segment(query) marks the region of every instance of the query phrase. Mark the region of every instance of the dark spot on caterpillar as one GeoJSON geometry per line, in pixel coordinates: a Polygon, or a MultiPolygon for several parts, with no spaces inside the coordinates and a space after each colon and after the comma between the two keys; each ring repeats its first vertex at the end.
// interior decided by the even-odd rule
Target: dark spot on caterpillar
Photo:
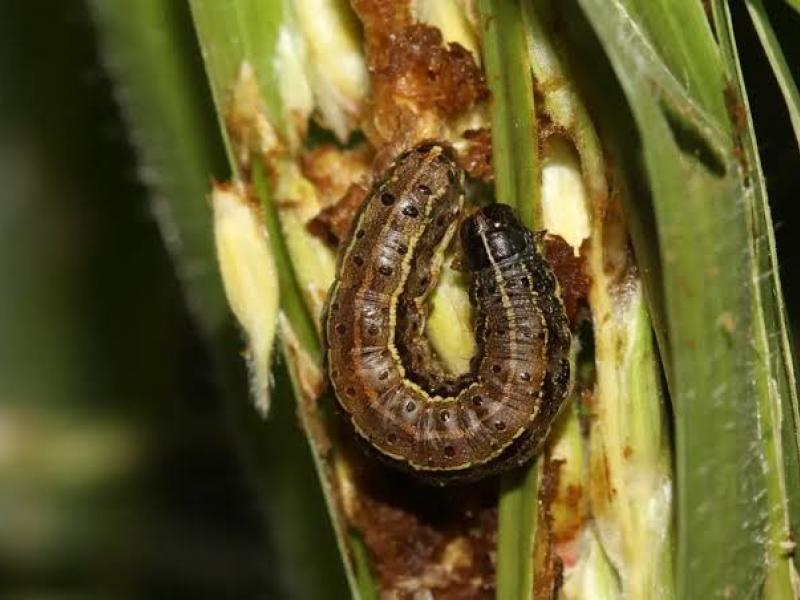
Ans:
{"type": "Polygon", "coordinates": [[[334,378],[338,378],[339,376],[339,371],[335,369],[334,368],[331,372],[331,377],[334,378]]]}
{"type": "Polygon", "coordinates": [[[432,190],[426,185],[422,184],[417,188],[419,192],[420,193],[426,196],[430,196],[432,194],[432,190]]]}
{"type": "Polygon", "coordinates": [[[388,370],[384,370],[379,374],[378,379],[382,381],[388,379],[389,374],[388,370]]]}
{"type": "Polygon", "coordinates": [[[365,235],[365,231],[363,229],[359,229],[356,233],[356,238],[361,239],[365,235]]]}
{"type": "Polygon", "coordinates": [[[531,376],[530,373],[526,372],[522,372],[520,375],[520,379],[527,382],[531,380],[531,376]]]}
{"type": "Polygon", "coordinates": [[[558,369],[554,379],[556,383],[559,387],[566,388],[569,382],[569,361],[566,359],[562,359],[559,363],[558,369]]]}
{"type": "Polygon", "coordinates": [[[505,422],[501,420],[497,420],[494,424],[495,429],[500,432],[500,431],[504,431],[506,428],[506,424],[505,422]]]}
{"type": "Polygon", "coordinates": [[[410,413],[415,411],[416,409],[416,403],[412,401],[408,401],[405,406],[405,410],[410,413]]]}
{"type": "Polygon", "coordinates": [[[457,180],[457,176],[455,172],[451,170],[448,170],[447,175],[448,180],[450,184],[454,184],[457,180]]]}
{"type": "Polygon", "coordinates": [[[498,364],[494,364],[493,366],[492,364],[492,371],[495,373],[499,373],[502,371],[502,367],[498,364]]]}
{"type": "Polygon", "coordinates": [[[375,325],[370,325],[368,329],[368,333],[371,335],[376,335],[379,331],[378,327],[375,325]]]}
{"type": "Polygon", "coordinates": [[[451,458],[455,456],[455,448],[451,445],[446,445],[444,448],[444,454],[449,458],[451,458]]]}
{"type": "Polygon", "coordinates": [[[408,250],[408,246],[404,244],[400,244],[397,249],[398,254],[403,255],[407,254],[408,250]]]}
{"type": "Polygon", "coordinates": [[[385,206],[390,206],[394,203],[395,199],[395,198],[393,194],[387,192],[383,192],[380,197],[381,203],[385,206]]]}
{"type": "Polygon", "coordinates": [[[356,392],[354,388],[352,387],[348,387],[346,390],[346,394],[350,396],[354,396],[356,392]]]}
{"type": "Polygon", "coordinates": [[[483,404],[483,399],[480,395],[476,395],[472,397],[472,402],[475,407],[481,407],[483,404]]]}
{"type": "Polygon", "coordinates": [[[402,209],[402,213],[406,216],[414,218],[419,215],[418,209],[414,206],[409,204],[402,209]]]}
{"type": "Polygon", "coordinates": [[[429,281],[429,277],[427,275],[423,277],[422,277],[419,282],[420,290],[424,290],[428,285],[429,281]]]}
{"type": "Polygon", "coordinates": [[[526,288],[530,288],[530,281],[528,277],[521,277],[519,281],[522,286],[526,288]]]}
{"type": "Polygon", "coordinates": [[[439,413],[439,418],[442,423],[447,423],[450,419],[450,415],[449,411],[445,410],[441,410],[439,413]]]}
{"type": "Polygon", "coordinates": [[[347,329],[345,325],[342,323],[338,323],[340,324],[337,324],[335,329],[338,334],[343,335],[345,334],[347,329]]]}
{"type": "Polygon", "coordinates": [[[521,336],[526,337],[530,337],[531,335],[531,329],[525,326],[520,326],[518,329],[521,336]]]}
{"type": "Polygon", "coordinates": [[[534,288],[538,293],[543,294],[547,294],[551,293],[554,289],[554,282],[552,278],[545,275],[539,278],[534,286],[534,288]]]}
{"type": "Polygon", "coordinates": [[[353,262],[358,266],[363,266],[364,262],[364,261],[363,257],[359,255],[355,255],[353,258],[353,262]]]}
{"type": "Polygon", "coordinates": [[[385,276],[390,276],[393,272],[393,271],[392,267],[385,265],[381,265],[378,269],[381,274],[385,276]]]}
{"type": "Polygon", "coordinates": [[[397,435],[394,433],[389,433],[386,438],[388,443],[391,444],[395,444],[397,441],[397,435]]]}

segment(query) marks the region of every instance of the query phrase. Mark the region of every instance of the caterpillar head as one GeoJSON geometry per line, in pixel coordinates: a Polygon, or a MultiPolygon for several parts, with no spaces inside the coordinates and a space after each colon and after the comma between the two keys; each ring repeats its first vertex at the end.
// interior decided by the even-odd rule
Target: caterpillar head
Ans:
{"type": "Polygon", "coordinates": [[[460,237],[467,268],[473,271],[480,270],[513,258],[528,250],[533,242],[533,236],[520,222],[510,206],[496,203],[486,206],[466,219],[461,226],[460,237]]]}

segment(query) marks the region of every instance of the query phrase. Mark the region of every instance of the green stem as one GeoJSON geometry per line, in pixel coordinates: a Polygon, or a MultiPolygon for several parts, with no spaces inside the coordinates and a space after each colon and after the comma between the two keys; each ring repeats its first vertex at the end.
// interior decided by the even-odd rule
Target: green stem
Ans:
{"type": "Polygon", "coordinates": [[[500,488],[500,498],[498,510],[497,581],[496,596],[497,600],[511,598],[522,600],[532,598],[534,581],[533,564],[533,550],[537,519],[538,484],[541,460],[502,477],[500,488]]]}
{"type": "MultiPolygon", "coordinates": [[[[523,223],[531,229],[541,228],[541,192],[538,153],[538,134],[536,124],[532,74],[527,52],[527,42],[520,0],[478,0],[478,6],[483,36],[483,59],[488,84],[492,94],[492,147],[496,199],[515,208],[523,223]]],[[[519,471],[502,476],[498,519],[497,598],[531,598],[533,593],[533,548],[535,536],[539,467],[533,462],[519,471]]]]}
{"type": "Polygon", "coordinates": [[[486,75],[492,98],[492,145],[495,180],[495,196],[499,202],[506,203],[514,207],[525,225],[533,230],[541,223],[540,206],[540,185],[537,134],[532,75],[528,59],[523,17],[519,0],[478,0],[478,6],[483,36],[483,56],[486,75]]]}
{"type": "Polygon", "coordinates": [[[269,182],[261,164],[257,161],[252,167],[251,180],[255,193],[263,208],[265,224],[268,232],[272,251],[278,273],[281,304],[281,309],[285,314],[304,349],[318,365],[322,363],[322,353],[320,341],[311,316],[303,299],[284,239],[277,213],[277,209],[269,191],[269,182]]]}

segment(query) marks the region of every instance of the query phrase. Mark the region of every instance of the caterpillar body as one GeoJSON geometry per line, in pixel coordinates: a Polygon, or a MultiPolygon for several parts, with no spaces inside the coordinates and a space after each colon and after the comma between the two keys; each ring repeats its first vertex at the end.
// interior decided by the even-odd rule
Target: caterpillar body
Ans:
{"type": "Polygon", "coordinates": [[[439,362],[425,335],[427,295],[434,289],[446,249],[457,230],[464,202],[463,173],[456,165],[451,147],[430,141],[419,145],[396,159],[366,199],[342,251],[337,277],[330,291],[324,323],[327,370],[340,407],[355,430],[381,458],[428,481],[440,483],[478,479],[525,462],[539,449],[566,397],[570,379],[569,352],[571,338],[555,276],[537,249],[537,237],[519,222],[510,206],[491,204],[465,219],[459,229],[463,259],[470,275],[470,298],[476,309],[475,334],[479,349],[468,374],[452,377],[439,362]]]}

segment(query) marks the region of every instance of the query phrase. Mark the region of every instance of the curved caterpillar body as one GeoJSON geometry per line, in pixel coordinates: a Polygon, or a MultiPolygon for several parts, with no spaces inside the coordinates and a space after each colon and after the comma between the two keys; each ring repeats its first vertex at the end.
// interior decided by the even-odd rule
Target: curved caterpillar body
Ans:
{"type": "Polygon", "coordinates": [[[553,273],[537,250],[535,236],[520,224],[510,207],[494,203],[464,220],[460,232],[463,255],[471,277],[470,295],[477,314],[475,329],[479,350],[470,373],[459,377],[450,377],[440,365],[424,334],[427,294],[434,288],[445,250],[456,230],[463,203],[463,173],[456,165],[449,147],[427,142],[400,156],[368,196],[343,249],[337,278],[331,289],[325,320],[328,372],[339,403],[355,429],[382,458],[429,481],[443,483],[476,479],[525,462],[538,450],[565,399],[569,382],[569,349],[571,337],[553,273]]]}

